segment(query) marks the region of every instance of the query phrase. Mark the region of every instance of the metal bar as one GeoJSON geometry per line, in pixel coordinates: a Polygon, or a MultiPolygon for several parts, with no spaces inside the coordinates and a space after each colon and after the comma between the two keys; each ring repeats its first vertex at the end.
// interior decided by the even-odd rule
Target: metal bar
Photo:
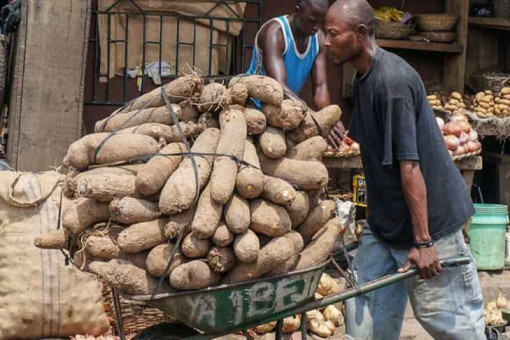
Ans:
{"type": "Polygon", "coordinates": [[[282,339],[283,331],[283,319],[280,319],[277,321],[276,328],[275,340],[280,340],[282,339]]]}
{"type": "Polygon", "coordinates": [[[126,41],[124,45],[124,63],[125,65],[123,75],[123,98],[124,102],[128,102],[127,93],[127,86],[128,78],[127,74],[128,64],[128,41],[129,33],[128,35],[129,21],[129,15],[130,14],[126,13],[126,20],[125,35],[125,39],[126,41]]]}
{"type": "Polygon", "coordinates": [[[116,6],[118,3],[122,1],[123,0],[116,0],[111,6],[107,8],[105,12],[110,12],[112,8],[116,6]]]}
{"type": "Polygon", "coordinates": [[[111,34],[111,16],[112,15],[108,14],[107,27],[107,75],[106,80],[107,78],[106,87],[106,102],[110,102],[110,74],[111,46],[110,42],[111,34]]]}
{"type": "Polygon", "coordinates": [[[197,27],[196,19],[193,19],[193,46],[192,63],[192,70],[194,70],[196,65],[196,25],[197,27]]]}
{"type": "MultiPolygon", "coordinates": [[[[414,276],[418,274],[417,268],[413,268],[404,273],[397,273],[385,276],[370,282],[364,283],[346,291],[317,300],[313,300],[298,307],[281,313],[276,314],[270,317],[253,321],[217,334],[204,334],[191,337],[193,339],[212,339],[244,329],[271,322],[298,314],[302,314],[310,310],[317,309],[368,293],[414,276]]],[[[440,261],[442,268],[454,267],[469,264],[472,260],[468,257],[453,258],[440,261]]]]}
{"type": "Polygon", "coordinates": [[[99,50],[100,41],[99,32],[99,27],[98,23],[99,19],[99,15],[96,14],[95,30],[96,42],[94,48],[94,77],[92,85],[92,93],[93,91],[92,100],[96,102],[96,82],[98,79],[98,72],[99,50]]]}
{"type": "Polygon", "coordinates": [[[210,19],[209,30],[209,62],[208,75],[211,75],[212,73],[212,59],[213,41],[213,21],[214,20],[210,19]]]}
{"type": "Polygon", "coordinates": [[[306,317],[306,313],[302,313],[301,316],[301,322],[300,326],[301,336],[301,340],[306,340],[307,336],[307,326],[306,317]]]}
{"type": "Polygon", "coordinates": [[[117,322],[117,329],[121,340],[125,340],[125,336],[123,322],[121,305],[120,302],[119,297],[115,289],[115,288],[112,287],[111,289],[114,306],[117,322]]]}
{"type": "Polygon", "coordinates": [[[176,62],[175,60],[176,66],[176,76],[180,75],[179,74],[179,52],[180,34],[180,18],[177,18],[177,24],[176,43],[176,62]]]}
{"type": "Polygon", "coordinates": [[[161,15],[159,16],[160,20],[159,39],[159,75],[160,81],[162,78],[162,65],[161,67],[162,61],[162,44],[163,38],[162,40],[163,32],[163,16],[161,15]]]}
{"type": "Polygon", "coordinates": [[[143,40],[142,47],[143,45],[142,52],[142,61],[141,66],[142,70],[141,75],[141,83],[140,92],[142,93],[146,92],[144,91],[145,75],[145,67],[146,47],[146,19],[145,12],[142,16],[143,20],[143,40]]]}

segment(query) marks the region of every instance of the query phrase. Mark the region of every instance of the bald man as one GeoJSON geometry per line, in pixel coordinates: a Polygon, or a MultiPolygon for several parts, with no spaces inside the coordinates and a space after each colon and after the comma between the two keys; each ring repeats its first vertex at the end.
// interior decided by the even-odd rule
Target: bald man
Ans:
{"type": "Polygon", "coordinates": [[[377,46],[374,36],[374,12],[366,0],[339,0],[332,5],[326,16],[326,47],[337,64],[350,63],[357,71],[354,87],[354,108],[348,135],[360,144],[364,171],[368,190],[368,203],[370,212],[353,265],[359,283],[367,282],[388,274],[407,271],[413,264],[419,269],[419,276],[384,288],[346,302],[346,331],[348,339],[398,339],[408,298],[412,305],[415,316],[428,333],[436,339],[485,339],[482,295],[474,263],[456,268],[442,269],[438,259],[471,255],[460,230],[474,212],[469,193],[445,146],[432,110],[428,103],[424,86],[418,73],[401,58],[377,46]]]}
{"type": "MultiPolygon", "coordinates": [[[[248,74],[257,74],[266,75],[280,81],[288,97],[297,98],[311,72],[311,78],[314,89],[314,104],[320,109],[330,104],[326,73],[326,50],[324,46],[325,33],[320,28],[324,26],[325,17],[328,7],[328,0],[298,0],[295,12],[290,15],[284,15],[273,19],[264,24],[256,35],[255,46],[248,74]]],[[[260,108],[260,101],[255,104],[260,108]]]]}

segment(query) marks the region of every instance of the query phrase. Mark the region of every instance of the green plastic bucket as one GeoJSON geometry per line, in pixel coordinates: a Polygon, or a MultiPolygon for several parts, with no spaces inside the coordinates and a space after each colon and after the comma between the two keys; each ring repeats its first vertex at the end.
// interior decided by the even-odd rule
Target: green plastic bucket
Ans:
{"type": "Polygon", "coordinates": [[[487,204],[474,204],[475,208],[475,213],[472,219],[469,229],[468,234],[470,238],[470,242],[469,247],[478,269],[487,270],[499,270],[504,268],[505,254],[505,240],[506,226],[509,222],[508,209],[506,205],[487,204]]]}

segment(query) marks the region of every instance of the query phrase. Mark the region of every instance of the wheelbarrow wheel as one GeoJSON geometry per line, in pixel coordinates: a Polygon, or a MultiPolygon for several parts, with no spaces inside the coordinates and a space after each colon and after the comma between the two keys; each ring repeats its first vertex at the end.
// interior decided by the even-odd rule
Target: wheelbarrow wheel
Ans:
{"type": "Polygon", "coordinates": [[[189,327],[181,324],[169,323],[162,323],[157,325],[149,327],[145,329],[134,337],[133,340],[168,340],[181,339],[189,337],[200,334],[200,333],[189,327]]]}

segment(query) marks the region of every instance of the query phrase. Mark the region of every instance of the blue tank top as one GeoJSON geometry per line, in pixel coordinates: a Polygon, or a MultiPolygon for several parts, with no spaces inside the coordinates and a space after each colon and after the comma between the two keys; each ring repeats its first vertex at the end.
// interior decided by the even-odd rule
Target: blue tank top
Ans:
{"type": "MultiPolygon", "coordinates": [[[[309,37],[307,49],[303,54],[299,53],[297,46],[293,37],[289,22],[286,16],[281,16],[268,21],[263,27],[274,19],[281,25],[284,36],[285,44],[285,49],[283,53],[283,57],[286,73],[286,84],[294,93],[299,94],[304,85],[307,78],[310,73],[316,58],[319,52],[318,34],[309,37]]],[[[258,36],[260,29],[255,38],[255,45],[249,70],[248,69],[247,74],[254,75],[254,74],[263,75],[267,75],[264,66],[262,53],[258,47],[258,36]]]]}

